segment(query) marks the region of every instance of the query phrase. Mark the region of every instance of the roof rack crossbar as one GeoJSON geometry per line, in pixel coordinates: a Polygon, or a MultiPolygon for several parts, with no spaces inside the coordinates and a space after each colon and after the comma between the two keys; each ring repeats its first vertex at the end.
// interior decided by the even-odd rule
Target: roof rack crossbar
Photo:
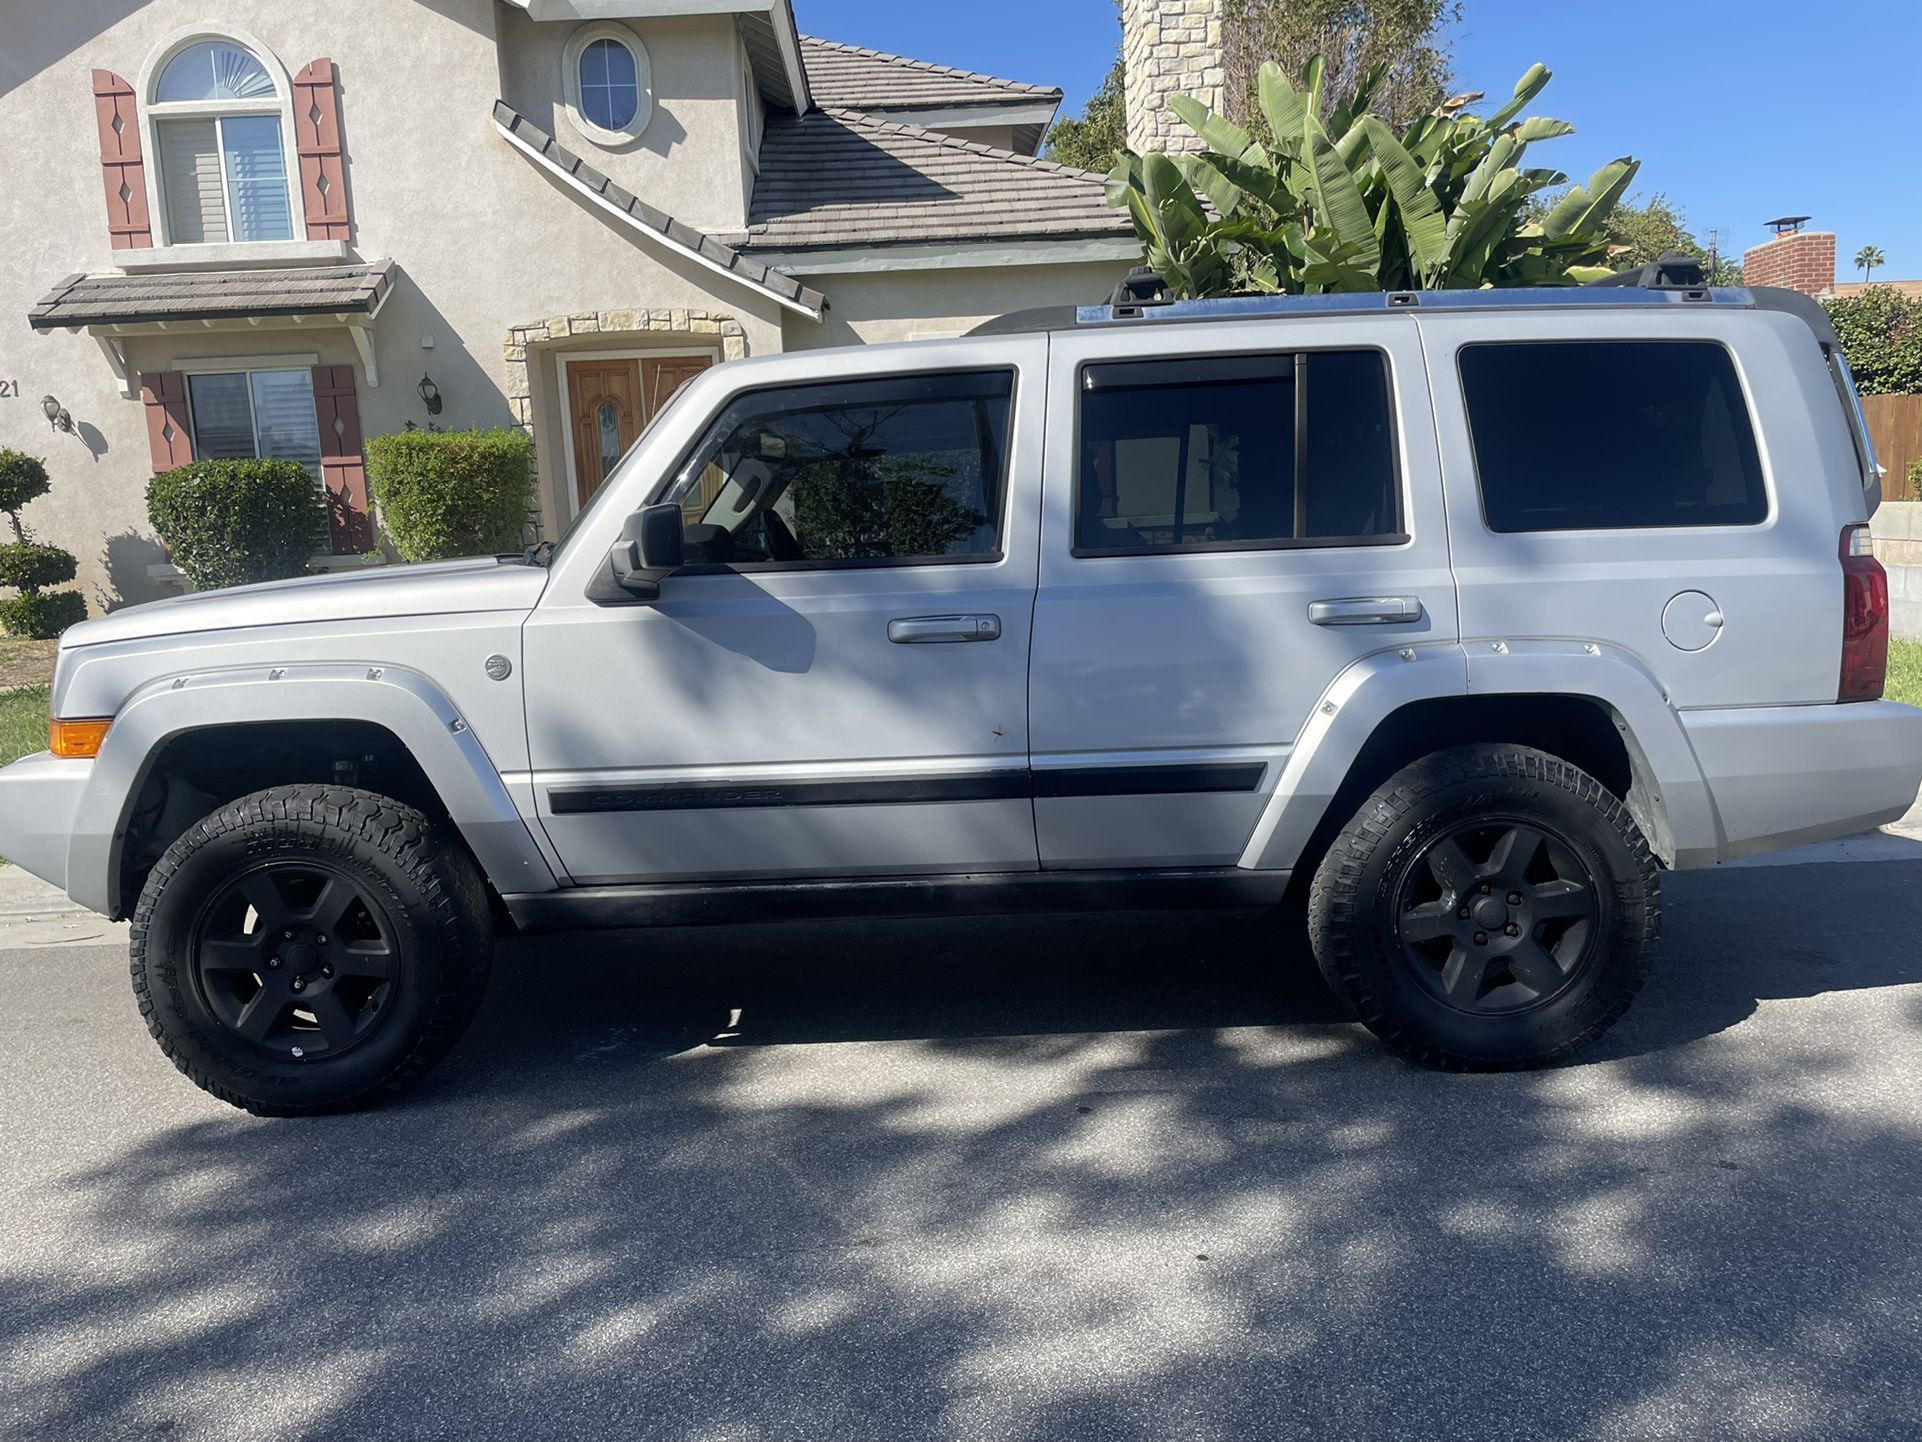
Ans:
{"type": "Polygon", "coordinates": [[[1253,295],[1194,300],[1139,300],[1078,308],[1075,318],[1081,327],[1125,323],[1370,314],[1396,310],[1483,312],[1537,309],[1620,309],[1692,304],[1751,305],[1753,300],[1745,289],[1698,287],[1628,287],[1342,293],[1317,295],[1253,295]]]}

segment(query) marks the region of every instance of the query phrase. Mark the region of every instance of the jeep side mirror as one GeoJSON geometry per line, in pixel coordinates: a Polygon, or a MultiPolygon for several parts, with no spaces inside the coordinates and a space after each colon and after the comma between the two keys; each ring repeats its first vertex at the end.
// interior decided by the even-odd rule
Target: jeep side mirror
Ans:
{"type": "Polygon", "coordinates": [[[661,580],[685,565],[682,510],[677,503],[667,502],[645,507],[626,518],[620,540],[611,549],[610,562],[615,583],[628,594],[642,600],[658,600],[661,580]]]}

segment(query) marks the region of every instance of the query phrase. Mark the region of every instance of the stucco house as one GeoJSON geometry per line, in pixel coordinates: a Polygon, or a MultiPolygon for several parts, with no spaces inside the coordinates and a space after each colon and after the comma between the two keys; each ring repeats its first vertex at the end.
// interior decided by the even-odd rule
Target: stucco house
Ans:
{"type": "MultiPolygon", "coordinates": [[[[40,536],[81,556],[81,586],[95,612],[167,589],[165,558],[146,521],[143,490],[151,473],[197,456],[283,455],[303,462],[327,489],[340,564],[372,546],[362,439],[416,424],[526,426],[536,441],[541,528],[562,530],[649,417],[696,370],[742,354],[951,334],[1009,309],[1104,297],[1139,253],[1123,217],[1105,204],[1100,178],[1037,158],[1061,92],[801,35],[789,0],[68,0],[9,8],[0,53],[0,194],[0,444],[46,456],[55,486],[27,515],[40,536]]],[[[1129,0],[1130,24],[1181,21],[1189,0],[1129,0]]],[[[1155,81],[1178,86],[1174,65],[1156,64],[1155,81]]]]}

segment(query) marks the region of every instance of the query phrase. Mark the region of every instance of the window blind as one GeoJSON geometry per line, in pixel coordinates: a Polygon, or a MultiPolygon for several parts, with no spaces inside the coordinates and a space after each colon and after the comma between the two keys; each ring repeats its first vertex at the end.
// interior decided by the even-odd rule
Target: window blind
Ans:
{"type": "Polygon", "coordinates": [[[233,116],[220,119],[222,146],[226,155],[227,191],[233,210],[231,230],[238,241],[291,240],[293,233],[280,121],[275,116],[233,116]]]}
{"type": "Polygon", "coordinates": [[[252,458],[255,454],[254,430],[248,395],[247,376],[243,374],[195,374],[188,377],[188,384],[196,457],[200,459],[233,459],[252,458]]]}
{"type": "Polygon", "coordinates": [[[161,172],[170,240],[174,244],[224,242],[229,239],[215,126],[213,119],[167,120],[159,123],[161,172]]]}
{"type": "Polygon", "coordinates": [[[319,480],[321,452],[311,372],[302,370],[254,372],[250,376],[259,457],[296,460],[319,480]]]}

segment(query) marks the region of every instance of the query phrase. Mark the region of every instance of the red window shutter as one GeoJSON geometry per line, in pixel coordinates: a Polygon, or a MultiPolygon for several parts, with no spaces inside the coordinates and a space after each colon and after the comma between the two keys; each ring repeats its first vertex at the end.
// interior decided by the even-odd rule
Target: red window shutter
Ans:
{"type": "Polygon", "coordinates": [[[352,365],[314,367],[312,374],[321,447],[321,461],[329,515],[332,549],[335,554],[362,554],[374,548],[373,530],[369,506],[361,427],[352,365]]]}
{"type": "Polygon", "coordinates": [[[334,63],[325,57],[309,63],[295,78],[294,114],[307,239],[314,240],[349,240],[350,217],[339,122],[339,102],[334,63]]]}
{"type": "Polygon", "coordinates": [[[152,242],[141,140],[134,91],[125,80],[110,71],[94,69],[92,81],[112,250],[152,247],[152,242]]]}
{"type": "Polygon", "coordinates": [[[192,442],[188,421],[184,373],[173,371],[142,372],[140,377],[154,474],[158,474],[192,461],[192,442]]]}

